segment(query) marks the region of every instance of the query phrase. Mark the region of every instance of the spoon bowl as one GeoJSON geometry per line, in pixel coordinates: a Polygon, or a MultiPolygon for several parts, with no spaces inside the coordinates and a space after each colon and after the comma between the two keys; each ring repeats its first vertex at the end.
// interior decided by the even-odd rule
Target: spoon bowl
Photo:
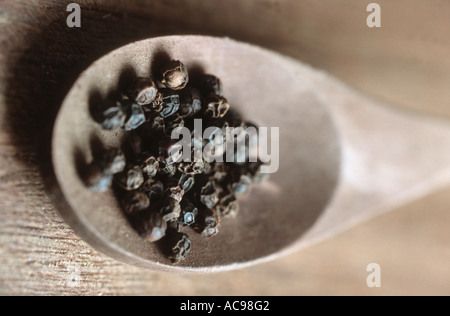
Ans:
{"type": "Polygon", "coordinates": [[[247,266],[273,258],[293,247],[315,223],[330,203],[338,185],[341,165],[341,148],[339,134],[329,110],[315,91],[312,69],[294,60],[260,48],[228,39],[197,36],[169,36],[140,41],[118,49],[101,58],[83,72],[68,94],[62,105],[55,124],[52,143],[52,160],[60,191],[56,200],[63,215],[75,231],[95,248],[118,260],[153,270],[211,272],[247,266]],[[92,162],[96,150],[103,147],[119,147],[126,135],[123,131],[110,132],[102,130],[95,117],[93,108],[119,91],[121,86],[133,76],[154,77],[160,62],[166,59],[181,60],[190,72],[214,74],[222,80],[226,96],[232,108],[241,114],[243,118],[264,127],[278,127],[280,132],[279,147],[279,170],[266,182],[252,187],[249,193],[240,199],[241,211],[235,219],[223,219],[220,233],[212,238],[204,238],[193,231],[189,233],[192,243],[191,252],[186,260],[174,266],[155,243],[147,242],[135,232],[124,216],[112,189],[104,193],[93,193],[85,186],[80,175],[82,168],[92,162]]]}

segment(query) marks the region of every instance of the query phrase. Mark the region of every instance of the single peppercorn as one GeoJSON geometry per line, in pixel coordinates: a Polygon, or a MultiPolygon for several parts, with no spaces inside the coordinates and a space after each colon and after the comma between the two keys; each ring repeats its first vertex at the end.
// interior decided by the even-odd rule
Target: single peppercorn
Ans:
{"type": "Polygon", "coordinates": [[[220,183],[221,182],[225,180],[228,174],[228,172],[227,165],[223,162],[215,162],[213,166],[212,165],[211,170],[209,174],[211,175],[212,179],[220,183]]]}
{"type": "Polygon", "coordinates": [[[148,195],[151,201],[154,201],[159,199],[162,198],[164,191],[164,186],[162,182],[160,181],[155,181],[154,183],[151,179],[152,182],[147,185],[144,186],[144,190],[148,195]]]}
{"type": "Polygon", "coordinates": [[[215,208],[215,209],[220,216],[225,218],[228,217],[232,218],[236,217],[238,212],[239,212],[239,204],[234,194],[230,194],[221,198],[215,208]]]}
{"type": "Polygon", "coordinates": [[[155,99],[148,105],[145,105],[143,106],[144,110],[145,110],[158,113],[162,111],[163,107],[163,94],[160,92],[159,91],[156,95],[155,99]]]}
{"type": "Polygon", "coordinates": [[[144,182],[144,177],[142,171],[139,166],[134,165],[136,166],[131,166],[127,168],[121,173],[117,175],[116,179],[116,183],[122,188],[127,191],[132,191],[138,189],[144,182]]]}
{"type": "Polygon", "coordinates": [[[181,212],[181,208],[179,202],[172,198],[169,197],[163,200],[162,200],[157,204],[157,208],[162,215],[165,221],[169,221],[174,220],[179,218],[181,212]]]}
{"type": "Polygon", "coordinates": [[[175,264],[177,264],[186,259],[187,256],[191,249],[191,241],[188,235],[183,233],[174,233],[174,236],[171,238],[172,240],[171,244],[173,244],[171,247],[171,252],[170,257],[171,261],[175,264]]]}
{"type": "Polygon", "coordinates": [[[159,113],[161,117],[166,118],[171,116],[175,114],[179,109],[181,104],[179,95],[177,93],[167,90],[166,89],[163,95],[162,108],[162,109],[159,113]]]}
{"type": "Polygon", "coordinates": [[[183,198],[185,192],[183,188],[181,186],[178,180],[174,178],[170,178],[166,183],[166,185],[167,195],[171,198],[180,203],[183,198]]]}
{"type": "Polygon", "coordinates": [[[185,126],[185,122],[183,117],[179,114],[175,114],[166,120],[166,130],[167,134],[172,134],[172,131],[177,128],[181,128],[185,126]]]}
{"type": "Polygon", "coordinates": [[[140,126],[145,123],[146,119],[142,106],[134,103],[129,107],[129,114],[125,123],[124,128],[127,131],[135,130],[136,129],[140,126]]]}
{"type": "Polygon", "coordinates": [[[181,206],[182,210],[180,216],[180,220],[183,225],[187,226],[192,225],[195,223],[198,216],[198,208],[188,200],[183,200],[181,206]]]}
{"type": "Polygon", "coordinates": [[[151,104],[156,98],[158,93],[158,90],[155,83],[151,79],[139,77],[135,81],[133,88],[130,94],[130,98],[136,102],[137,104],[142,106],[151,104]]]}
{"type": "Polygon", "coordinates": [[[202,107],[201,98],[200,92],[196,89],[192,87],[187,87],[182,95],[181,104],[179,112],[182,117],[184,118],[191,117],[200,112],[202,107]]]}
{"type": "Polygon", "coordinates": [[[130,191],[132,192],[127,192],[124,196],[122,200],[122,207],[126,214],[131,214],[142,211],[146,209],[150,206],[150,202],[149,198],[145,193],[138,191],[130,191]]]}
{"type": "Polygon", "coordinates": [[[170,89],[175,90],[180,90],[186,87],[189,80],[188,72],[184,64],[179,61],[173,60],[166,65],[163,69],[162,74],[162,78],[161,83],[170,89]]]}
{"type": "Polygon", "coordinates": [[[195,184],[195,177],[192,175],[190,175],[183,173],[180,178],[179,183],[180,185],[183,189],[185,193],[189,192],[193,187],[195,184]]]}
{"type": "Polygon", "coordinates": [[[98,164],[94,162],[94,163],[87,167],[86,171],[83,176],[84,182],[91,192],[104,192],[108,190],[111,186],[113,181],[113,175],[110,173],[105,173],[102,167],[98,164]]]}
{"type": "Polygon", "coordinates": [[[141,160],[140,167],[141,168],[143,173],[148,177],[152,178],[156,176],[159,169],[159,163],[157,159],[153,156],[149,156],[146,158],[141,160]]]}
{"type": "Polygon", "coordinates": [[[218,213],[215,211],[211,209],[207,208],[202,208],[199,213],[199,217],[201,218],[200,222],[197,225],[197,230],[201,233],[203,237],[212,237],[218,234],[220,227],[221,219],[218,213]]]}
{"type": "Polygon", "coordinates": [[[124,126],[126,119],[126,114],[123,109],[120,103],[118,101],[117,106],[108,108],[103,114],[103,117],[102,128],[110,131],[115,130],[124,126]]]}
{"type": "Polygon", "coordinates": [[[120,149],[110,149],[105,152],[102,159],[102,167],[105,173],[111,174],[113,175],[121,172],[125,169],[126,165],[126,160],[125,156],[120,149]]]}
{"type": "Polygon", "coordinates": [[[150,242],[155,242],[161,239],[165,236],[167,227],[167,222],[159,212],[151,212],[149,216],[144,222],[144,233],[143,235],[146,240],[150,242]]]}
{"type": "Polygon", "coordinates": [[[177,142],[178,143],[174,143],[174,141],[167,142],[163,141],[160,142],[159,153],[160,157],[164,158],[167,165],[171,165],[177,162],[179,162],[182,158],[183,151],[183,146],[177,142]]]}
{"type": "Polygon", "coordinates": [[[200,200],[206,207],[210,209],[214,207],[218,202],[219,201],[219,197],[215,183],[213,181],[209,181],[206,185],[202,187],[201,191],[200,200]]]}
{"type": "Polygon", "coordinates": [[[206,74],[206,75],[201,76],[200,81],[200,86],[201,86],[204,93],[207,94],[213,93],[214,94],[220,96],[222,95],[222,83],[220,79],[213,75],[206,74]]]}

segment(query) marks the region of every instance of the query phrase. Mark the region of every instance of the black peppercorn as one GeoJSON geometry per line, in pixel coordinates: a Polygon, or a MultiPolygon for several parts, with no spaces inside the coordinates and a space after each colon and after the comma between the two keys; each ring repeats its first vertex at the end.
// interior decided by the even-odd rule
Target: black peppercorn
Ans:
{"type": "Polygon", "coordinates": [[[171,165],[175,163],[176,162],[180,162],[182,158],[183,150],[182,152],[183,147],[182,145],[175,141],[170,139],[164,139],[159,141],[159,159],[163,158],[165,161],[166,165],[171,165]]]}
{"type": "Polygon", "coordinates": [[[143,189],[148,195],[152,202],[153,201],[160,199],[163,195],[164,191],[164,186],[162,182],[161,181],[157,181],[153,182],[153,180],[149,180],[152,182],[147,184],[147,182],[144,184],[143,189]]]}
{"type": "Polygon", "coordinates": [[[213,93],[213,94],[221,96],[222,94],[222,84],[220,79],[213,75],[210,75],[206,74],[208,75],[203,75],[200,79],[200,86],[201,86],[204,93],[207,94],[213,93]]]}
{"type": "Polygon", "coordinates": [[[200,161],[196,162],[184,162],[180,163],[178,168],[180,171],[181,172],[190,175],[194,175],[202,173],[204,170],[206,165],[204,161],[200,161]]]}
{"type": "Polygon", "coordinates": [[[161,117],[166,118],[171,116],[175,114],[179,109],[181,104],[179,95],[177,93],[169,91],[166,90],[164,94],[163,100],[162,103],[162,109],[159,113],[161,117]]]}
{"type": "Polygon", "coordinates": [[[132,191],[138,189],[144,182],[144,177],[142,171],[139,166],[131,166],[126,168],[123,172],[117,175],[116,179],[116,183],[125,190],[130,191],[132,191]]]}
{"type": "Polygon", "coordinates": [[[183,127],[185,126],[185,122],[183,117],[181,115],[177,114],[176,114],[167,119],[166,122],[166,130],[167,134],[171,134],[174,129],[176,128],[183,127]]]}
{"type": "Polygon", "coordinates": [[[199,218],[200,216],[201,220],[199,224],[197,224],[197,228],[201,233],[203,237],[212,237],[216,235],[219,231],[220,227],[221,219],[219,215],[216,211],[206,208],[202,208],[199,213],[199,218]]]}
{"type": "Polygon", "coordinates": [[[195,177],[192,175],[190,175],[183,173],[180,178],[179,182],[185,193],[186,193],[192,189],[195,183],[195,177]]]}
{"type": "Polygon", "coordinates": [[[165,133],[166,129],[165,125],[165,121],[163,117],[162,117],[157,113],[149,113],[147,119],[147,123],[140,127],[138,131],[142,137],[147,138],[151,138],[151,137],[156,135],[165,133]]]}
{"type": "Polygon", "coordinates": [[[196,114],[201,111],[202,106],[201,103],[201,96],[198,90],[194,88],[190,87],[188,87],[183,91],[185,91],[182,95],[181,105],[180,107],[179,114],[184,118],[190,117],[196,114]]]}
{"type": "Polygon", "coordinates": [[[150,154],[147,158],[143,159],[140,165],[141,168],[143,173],[148,177],[152,178],[156,176],[159,169],[159,163],[157,159],[153,156],[150,156],[150,154]]]}
{"type": "Polygon", "coordinates": [[[239,205],[236,197],[232,194],[225,196],[221,198],[215,208],[215,209],[221,217],[230,217],[232,218],[237,217],[236,216],[239,211],[239,205]]]}
{"type": "Polygon", "coordinates": [[[120,103],[118,101],[117,106],[113,107],[111,107],[108,109],[103,113],[103,117],[102,128],[106,130],[115,130],[124,126],[126,119],[126,115],[120,103]]]}
{"type": "Polygon", "coordinates": [[[171,253],[170,258],[174,264],[177,264],[184,260],[187,256],[190,251],[191,247],[191,241],[187,234],[181,233],[176,233],[176,236],[172,237],[172,239],[176,241],[174,244],[171,248],[171,253]]]}
{"type": "Polygon", "coordinates": [[[136,212],[142,211],[146,209],[150,206],[150,202],[149,198],[145,193],[138,191],[130,191],[132,192],[127,192],[124,196],[122,200],[122,207],[126,214],[132,214],[136,212]]]}
{"type": "Polygon", "coordinates": [[[180,203],[183,198],[185,192],[183,188],[181,186],[178,180],[174,178],[171,178],[166,182],[167,194],[169,197],[180,203]]]}
{"type": "Polygon", "coordinates": [[[180,215],[180,220],[182,224],[188,226],[194,224],[198,215],[198,209],[192,203],[187,200],[183,200],[182,204],[181,205],[182,211],[180,215]]]}
{"type": "Polygon", "coordinates": [[[140,126],[145,123],[146,119],[142,106],[134,103],[130,105],[129,111],[129,115],[125,123],[124,128],[126,131],[130,131],[136,129],[140,126]]]}
{"type": "Polygon", "coordinates": [[[144,233],[143,235],[146,240],[150,242],[155,242],[161,239],[165,236],[167,227],[167,223],[163,218],[162,214],[158,212],[151,212],[149,216],[144,222],[144,233]]]}
{"type": "Polygon", "coordinates": [[[113,181],[113,175],[110,173],[105,173],[102,167],[97,164],[98,163],[93,163],[87,168],[86,172],[83,176],[83,180],[90,191],[95,192],[103,192],[107,191],[110,187],[113,181]]]}
{"type": "Polygon", "coordinates": [[[125,169],[126,165],[126,160],[125,156],[121,151],[120,149],[110,149],[105,152],[102,159],[102,167],[105,173],[113,174],[113,175],[121,172],[125,169]]]}
{"type": "Polygon", "coordinates": [[[228,173],[227,166],[225,163],[221,162],[215,162],[215,163],[211,168],[211,170],[209,174],[213,177],[212,178],[218,182],[221,182],[225,180],[227,176],[228,173]]]}
{"type": "Polygon", "coordinates": [[[147,78],[140,78],[142,77],[136,79],[133,89],[131,93],[130,98],[136,102],[137,104],[142,106],[151,104],[157,97],[158,90],[155,83],[151,79],[147,78]]]}
{"type": "Polygon", "coordinates": [[[158,113],[162,111],[163,107],[163,94],[160,92],[159,91],[156,95],[155,99],[148,105],[143,106],[144,110],[151,111],[158,113]]]}
{"type": "Polygon", "coordinates": [[[173,60],[165,66],[162,72],[162,78],[161,83],[167,87],[173,90],[179,90],[184,89],[188,82],[189,76],[187,70],[184,64],[179,61],[173,60]]]}
{"type": "Polygon", "coordinates": [[[158,157],[158,159],[160,167],[159,169],[161,174],[164,175],[171,177],[172,177],[176,174],[177,170],[177,166],[174,164],[168,164],[165,158],[163,157],[158,157]]]}
{"type": "Polygon", "coordinates": [[[167,199],[161,200],[160,201],[157,205],[157,209],[159,209],[159,212],[163,215],[163,219],[166,221],[171,221],[179,218],[181,211],[180,203],[172,198],[168,197],[167,199]]]}
{"type": "Polygon", "coordinates": [[[210,209],[212,208],[218,203],[219,199],[218,191],[216,186],[214,182],[213,181],[209,181],[203,188],[202,186],[201,192],[200,199],[203,204],[210,209]]]}

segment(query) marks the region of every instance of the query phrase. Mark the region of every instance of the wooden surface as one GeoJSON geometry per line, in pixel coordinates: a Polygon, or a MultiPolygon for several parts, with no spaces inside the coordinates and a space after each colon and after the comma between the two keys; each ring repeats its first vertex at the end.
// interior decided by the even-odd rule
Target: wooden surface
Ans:
{"type": "MultiPolygon", "coordinates": [[[[150,272],[119,263],[94,251],[71,231],[56,211],[45,188],[45,175],[48,170],[48,143],[52,120],[64,96],[78,74],[92,61],[114,48],[135,40],[152,36],[176,33],[211,33],[215,35],[228,35],[224,29],[204,30],[198,22],[167,23],[166,16],[138,18],[131,14],[109,12],[96,2],[93,9],[83,11],[83,27],[78,30],[65,28],[65,4],[72,1],[30,1],[4,0],[0,3],[0,243],[0,294],[90,294],[94,295],[147,294],[153,295],[266,294],[445,294],[450,295],[450,249],[448,244],[450,215],[448,211],[450,186],[321,244],[276,261],[243,270],[211,275],[182,275],[150,272]],[[382,289],[368,289],[365,282],[367,276],[366,267],[371,261],[381,264],[383,274],[382,289]]],[[[434,102],[431,111],[423,100],[434,100],[431,87],[418,92],[422,98],[411,106],[435,113],[447,114],[448,106],[434,102]]],[[[244,32],[231,28],[230,35],[259,44],[264,41],[264,29],[244,32]]],[[[306,51],[304,58],[312,57],[315,45],[305,41],[308,50],[296,50],[300,45],[286,42],[279,46],[280,50],[299,57],[306,51]]],[[[271,1],[260,1],[268,4],[273,14],[277,14],[271,1]]],[[[336,66],[337,62],[324,63],[324,68],[336,66]]],[[[306,11],[310,2],[305,0],[301,5],[306,11]]],[[[400,95],[393,92],[389,95],[404,101],[400,95]]],[[[384,84],[379,84],[376,89],[383,91],[384,84]]],[[[168,2],[173,9],[177,1],[168,2]]],[[[248,16],[251,9],[241,11],[248,16]]],[[[426,70],[433,65],[429,60],[426,70]]],[[[322,66],[319,58],[315,65],[322,66]]]]}

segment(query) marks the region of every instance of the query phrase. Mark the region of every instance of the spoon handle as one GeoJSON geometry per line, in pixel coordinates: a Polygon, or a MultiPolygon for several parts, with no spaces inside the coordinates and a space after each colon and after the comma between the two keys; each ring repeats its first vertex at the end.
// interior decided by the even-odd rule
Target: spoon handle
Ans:
{"type": "Polygon", "coordinates": [[[324,104],[328,104],[341,138],[342,158],[340,183],[333,199],[320,219],[302,240],[320,239],[334,234],[419,197],[423,196],[445,185],[450,183],[450,122],[442,119],[427,117],[383,104],[379,101],[369,99],[358,92],[342,93],[342,83],[328,82],[326,87],[321,87],[331,93],[322,96],[324,104]]]}

